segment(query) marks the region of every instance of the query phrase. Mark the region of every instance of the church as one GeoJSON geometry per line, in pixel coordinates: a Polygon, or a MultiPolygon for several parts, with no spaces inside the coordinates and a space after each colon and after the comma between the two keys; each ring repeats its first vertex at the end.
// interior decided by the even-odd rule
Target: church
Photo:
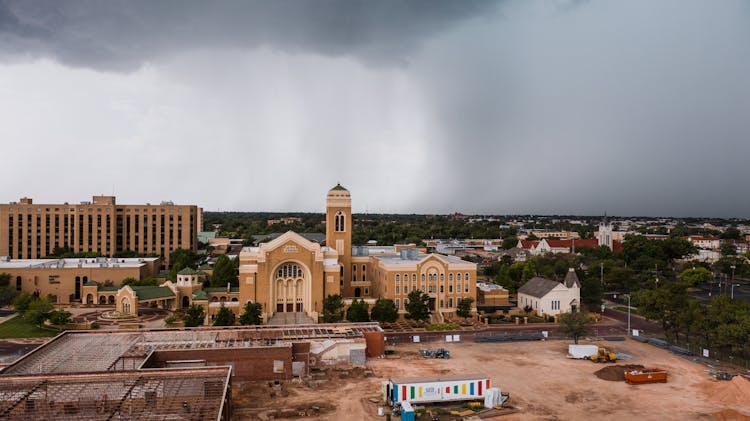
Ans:
{"type": "Polygon", "coordinates": [[[472,311],[476,312],[476,264],[451,256],[421,253],[414,245],[374,246],[352,246],[352,217],[350,192],[338,184],[326,194],[326,240],[324,245],[310,241],[291,230],[268,243],[263,243],[256,247],[244,247],[239,256],[239,303],[254,302],[261,303],[264,322],[287,323],[316,323],[322,316],[324,298],[329,295],[341,294],[348,305],[354,299],[362,299],[373,305],[378,298],[392,298],[401,315],[406,314],[405,303],[409,292],[419,289],[428,294],[434,321],[441,322],[455,318],[455,312],[458,300],[468,297],[473,298],[472,311]]]}

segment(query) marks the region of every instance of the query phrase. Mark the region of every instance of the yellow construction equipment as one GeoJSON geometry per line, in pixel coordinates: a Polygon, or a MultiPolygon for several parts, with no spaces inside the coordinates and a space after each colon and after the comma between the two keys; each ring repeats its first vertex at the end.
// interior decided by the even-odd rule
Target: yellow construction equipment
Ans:
{"type": "Polygon", "coordinates": [[[591,355],[589,358],[591,361],[599,363],[608,362],[615,362],[617,358],[615,353],[612,352],[603,347],[599,347],[597,354],[591,355]]]}

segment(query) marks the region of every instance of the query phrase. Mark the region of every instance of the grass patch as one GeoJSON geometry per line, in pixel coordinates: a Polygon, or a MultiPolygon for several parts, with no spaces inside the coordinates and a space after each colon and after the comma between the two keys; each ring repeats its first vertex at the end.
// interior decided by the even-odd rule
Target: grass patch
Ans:
{"type": "Polygon", "coordinates": [[[49,337],[56,336],[59,332],[58,330],[48,329],[41,329],[37,326],[25,320],[22,316],[18,315],[0,324],[0,339],[21,338],[28,338],[49,337]]]}

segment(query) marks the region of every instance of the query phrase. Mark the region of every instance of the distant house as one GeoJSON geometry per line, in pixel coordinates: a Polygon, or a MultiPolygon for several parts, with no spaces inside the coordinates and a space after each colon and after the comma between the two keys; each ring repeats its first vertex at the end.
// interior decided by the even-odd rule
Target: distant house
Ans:
{"type": "Polygon", "coordinates": [[[699,249],[710,250],[719,250],[721,242],[719,238],[711,237],[694,236],[690,236],[686,238],[689,241],[699,249]]]}
{"type": "Polygon", "coordinates": [[[563,283],[540,277],[534,277],[524,284],[518,291],[518,308],[524,308],[528,307],[538,315],[557,315],[559,314],[578,311],[580,307],[580,291],[581,285],[573,268],[570,268],[565,278],[563,283]]]}

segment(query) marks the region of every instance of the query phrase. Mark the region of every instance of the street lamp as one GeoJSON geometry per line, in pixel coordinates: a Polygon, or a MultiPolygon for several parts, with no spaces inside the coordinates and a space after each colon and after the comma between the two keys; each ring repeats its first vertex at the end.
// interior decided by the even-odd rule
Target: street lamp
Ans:
{"type": "Polygon", "coordinates": [[[631,334],[631,298],[630,294],[624,294],[624,296],[626,296],[628,300],[628,310],[627,329],[627,335],[630,336],[631,334]]]}

